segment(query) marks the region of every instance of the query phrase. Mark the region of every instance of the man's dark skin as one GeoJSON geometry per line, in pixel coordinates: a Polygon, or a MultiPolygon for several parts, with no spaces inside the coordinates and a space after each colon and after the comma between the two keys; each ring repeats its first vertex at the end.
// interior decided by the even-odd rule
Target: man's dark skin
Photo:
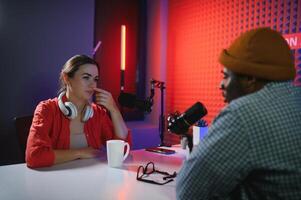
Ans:
{"type": "Polygon", "coordinates": [[[222,95],[224,98],[225,103],[229,103],[233,100],[246,95],[249,94],[253,93],[263,88],[265,84],[266,84],[270,81],[256,78],[252,76],[250,76],[238,74],[224,67],[222,71],[223,74],[223,78],[220,85],[220,89],[222,90],[222,95]]]}

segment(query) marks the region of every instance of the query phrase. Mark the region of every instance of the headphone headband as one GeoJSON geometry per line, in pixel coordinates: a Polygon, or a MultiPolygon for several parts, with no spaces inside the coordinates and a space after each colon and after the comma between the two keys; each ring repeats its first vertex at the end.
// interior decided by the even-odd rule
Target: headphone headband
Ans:
{"type": "MultiPolygon", "coordinates": [[[[76,106],[71,102],[65,101],[67,102],[63,102],[62,97],[66,94],[65,90],[64,92],[60,93],[58,97],[58,104],[59,108],[64,115],[70,119],[73,119],[77,117],[78,112],[76,106]]],[[[87,105],[82,115],[82,121],[85,122],[90,118],[92,118],[94,113],[93,110],[93,108],[89,105],[87,105]]]]}

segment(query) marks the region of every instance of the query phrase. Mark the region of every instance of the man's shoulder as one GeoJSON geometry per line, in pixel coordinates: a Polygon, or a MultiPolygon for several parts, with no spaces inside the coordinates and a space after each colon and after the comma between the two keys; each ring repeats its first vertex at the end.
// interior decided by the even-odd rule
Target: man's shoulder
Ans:
{"type": "Polygon", "coordinates": [[[240,114],[244,117],[252,115],[251,117],[258,116],[259,113],[268,113],[277,112],[288,107],[292,108],[297,106],[295,104],[297,95],[301,100],[301,92],[300,87],[296,87],[289,81],[285,82],[272,82],[266,85],[265,87],[258,91],[244,96],[234,100],[222,111],[229,111],[237,115],[241,115],[240,114]]]}
{"type": "Polygon", "coordinates": [[[291,86],[289,82],[279,83],[275,82],[271,82],[266,85],[261,89],[253,93],[248,94],[232,101],[229,105],[230,108],[234,109],[238,109],[248,107],[254,107],[252,106],[259,107],[263,107],[266,105],[270,104],[271,101],[275,100],[275,98],[279,97],[279,96],[281,92],[281,87],[287,87],[291,86]]]}
{"type": "Polygon", "coordinates": [[[258,95],[254,93],[247,95],[234,100],[227,106],[227,109],[234,111],[234,110],[238,110],[245,109],[251,107],[258,106],[260,101],[261,101],[260,97],[258,97],[258,95]]]}

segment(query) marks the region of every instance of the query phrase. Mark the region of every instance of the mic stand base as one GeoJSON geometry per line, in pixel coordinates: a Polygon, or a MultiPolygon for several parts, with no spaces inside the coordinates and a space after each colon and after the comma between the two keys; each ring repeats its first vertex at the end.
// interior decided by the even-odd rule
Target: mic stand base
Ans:
{"type": "Polygon", "coordinates": [[[191,153],[192,152],[193,144],[193,140],[191,139],[193,139],[191,135],[188,135],[186,136],[188,140],[188,144],[189,152],[191,153]]]}

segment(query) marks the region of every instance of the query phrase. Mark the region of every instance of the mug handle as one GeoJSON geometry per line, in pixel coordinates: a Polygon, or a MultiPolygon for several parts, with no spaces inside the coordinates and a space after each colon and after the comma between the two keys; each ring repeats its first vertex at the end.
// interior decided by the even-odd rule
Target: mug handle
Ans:
{"type": "Polygon", "coordinates": [[[130,148],[129,143],[125,142],[126,150],[126,152],[124,156],[123,157],[123,161],[126,159],[129,154],[130,148]]]}

